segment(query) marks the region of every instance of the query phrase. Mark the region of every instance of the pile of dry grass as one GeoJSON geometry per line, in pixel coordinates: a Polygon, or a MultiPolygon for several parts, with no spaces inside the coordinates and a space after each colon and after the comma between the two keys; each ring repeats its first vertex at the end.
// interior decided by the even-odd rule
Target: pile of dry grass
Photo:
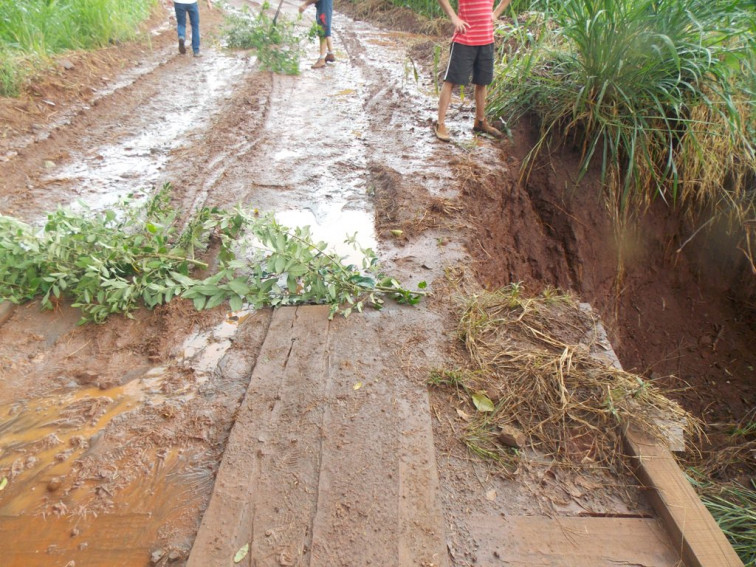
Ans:
{"type": "Polygon", "coordinates": [[[500,290],[474,295],[466,300],[457,330],[470,358],[469,366],[461,370],[436,372],[431,380],[434,384],[454,386],[467,401],[474,417],[467,416],[465,442],[474,453],[513,465],[513,449],[501,443],[502,429],[524,433],[522,450],[531,450],[569,464],[596,464],[615,468],[622,463],[621,427],[630,422],[639,424],[647,431],[661,435],[657,421],[660,416],[685,422],[695,431],[695,420],[639,376],[623,371],[606,358],[596,355],[611,348],[601,343],[598,323],[587,309],[582,309],[570,296],[548,289],[537,297],[525,298],[519,285],[510,285],[500,290]]]}

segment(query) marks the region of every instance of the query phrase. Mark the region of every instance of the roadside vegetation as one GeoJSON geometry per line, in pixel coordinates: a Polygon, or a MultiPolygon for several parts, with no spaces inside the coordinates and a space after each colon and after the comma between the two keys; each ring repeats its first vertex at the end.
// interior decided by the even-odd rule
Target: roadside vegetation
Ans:
{"type": "Polygon", "coordinates": [[[261,68],[276,73],[296,75],[300,72],[299,68],[303,42],[318,37],[318,26],[314,23],[305,34],[298,29],[295,21],[288,20],[280,15],[274,22],[275,16],[269,16],[271,5],[265,1],[258,12],[254,13],[246,4],[240,12],[227,12],[224,30],[224,37],[228,48],[254,49],[261,68]]]}
{"type": "Polygon", "coordinates": [[[342,259],[329,252],[325,243],[313,241],[307,227],[290,230],[276,222],[272,215],[260,215],[257,211],[238,208],[231,210],[204,208],[181,224],[178,211],[170,206],[170,185],[166,186],[141,205],[126,200],[117,207],[99,213],[61,209],[49,214],[41,231],[14,218],[0,215],[0,300],[18,304],[39,298],[43,308],[54,309],[62,301],[70,301],[83,312],[82,321],[102,322],[113,313],[129,314],[141,307],[153,308],[179,297],[193,301],[196,310],[209,309],[228,301],[231,310],[302,304],[330,304],[332,316],[338,313],[345,316],[367,307],[380,308],[387,297],[406,304],[416,304],[425,292],[421,289],[412,292],[382,273],[374,251],[358,247],[353,238],[346,237],[363,255],[361,266],[343,264],[342,259]]]}
{"type": "Polygon", "coordinates": [[[497,70],[487,110],[510,124],[526,115],[535,116],[542,136],[529,155],[523,175],[545,149],[571,143],[581,151],[581,177],[591,166],[600,168],[606,198],[619,230],[655,198],[681,208],[700,225],[724,217],[741,235],[740,245],[756,274],[754,239],[756,205],[753,185],[756,178],[756,110],[753,103],[756,98],[756,10],[745,2],[688,0],[568,0],[558,3],[541,3],[548,11],[525,11],[501,28],[497,70]]]}
{"type": "Polygon", "coordinates": [[[139,24],[146,19],[157,4],[157,0],[131,0],[127,2],[116,0],[62,0],[50,1],[28,0],[0,0],[0,83],[0,96],[17,96],[20,92],[24,81],[37,70],[43,68],[51,56],[71,49],[91,49],[134,38],[139,34],[139,24]]]}

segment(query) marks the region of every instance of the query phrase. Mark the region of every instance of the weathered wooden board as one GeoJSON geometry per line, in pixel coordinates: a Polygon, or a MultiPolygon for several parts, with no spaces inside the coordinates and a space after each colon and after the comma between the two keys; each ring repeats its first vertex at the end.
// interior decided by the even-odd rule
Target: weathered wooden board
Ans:
{"type": "Polygon", "coordinates": [[[641,482],[650,489],[648,493],[653,505],[666,527],[675,546],[682,550],[683,560],[688,567],[742,567],[742,562],[711,515],[700,500],[690,483],[685,477],[670,451],[658,442],[651,438],[636,427],[630,426],[625,428],[625,440],[628,451],[635,461],[637,475],[641,482]]]}
{"type": "Polygon", "coordinates": [[[399,338],[385,335],[385,318],[395,316],[394,327],[405,324],[401,312],[381,311],[328,321],[328,307],[301,307],[276,309],[229,440],[210,501],[187,566],[230,565],[238,550],[249,544],[248,553],[237,565],[305,565],[328,567],[339,565],[421,565],[441,567],[447,564],[442,517],[436,495],[438,483],[425,381],[408,382],[396,360],[396,351],[403,346],[399,338]]]}
{"type": "Polygon", "coordinates": [[[522,567],[549,566],[572,567],[604,567],[608,565],[627,565],[649,567],[674,567],[680,564],[679,554],[671,547],[666,532],[658,520],[643,518],[589,517],[561,517],[525,516],[485,517],[481,516],[471,523],[473,535],[480,547],[475,551],[480,565],[502,565],[522,567]]]}

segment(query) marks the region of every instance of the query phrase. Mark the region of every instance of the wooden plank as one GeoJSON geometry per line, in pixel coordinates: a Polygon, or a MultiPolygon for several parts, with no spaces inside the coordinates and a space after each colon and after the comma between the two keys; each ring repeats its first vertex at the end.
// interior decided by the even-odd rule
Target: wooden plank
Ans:
{"type": "Polygon", "coordinates": [[[380,312],[366,312],[358,317],[334,320],[329,331],[328,399],[336,402],[328,405],[324,418],[323,458],[313,534],[311,565],[317,567],[368,565],[413,565],[430,567],[446,565],[443,519],[437,496],[438,483],[427,390],[423,381],[409,382],[403,372],[396,353],[405,345],[397,337],[410,336],[398,330],[409,325],[402,310],[389,308],[380,312]],[[397,336],[386,336],[385,328],[393,329],[397,336]]]}
{"type": "MultiPolygon", "coordinates": [[[[266,446],[274,429],[281,427],[296,430],[303,411],[302,400],[291,400],[301,381],[321,382],[328,325],[328,306],[284,308],[275,310],[244,400],[241,405],[217,476],[213,494],[188,560],[187,567],[202,567],[232,564],[233,555],[245,544],[251,544],[251,552],[239,565],[252,565],[261,555],[274,554],[276,550],[266,548],[266,538],[284,554],[296,557],[307,542],[279,539],[288,536],[301,539],[309,528],[309,521],[303,522],[296,534],[286,534],[278,530],[279,524],[268,525],[260,508],[275,495],[292,487],[294,470],[285,478],[281,475],[278,489],[266,477],[261,480],[261,471],[280,470],[277,461],[289,452],[280,453],[281,447],[266,446]],[[287,549],[296,545],[297,549],[287,549]]],[[[314,499],[306,493],[312,482],[303,478],[300,486],[287,496],[279,510],[286,510],[285,502],[300,496],[314,505],[314,499]]],[[[308,441],[301,438],[303,433],[297,430],[297,446],[301,446],[308,464],[313,457],[311,453],[307,453],[308,441]]],[[[307,428],[319,427],[316,419],[307,428]]],[[[280,519],[271,510],[270,520],[280,519]]]]}
{"type": "Polygon", "coordinates": [[[624,432],[625,441],[628,452],[634,460],[637,478],[649,489],[649,496],[656,511],[663,521],[672,539],[672,544],[682,550],[683,560],[688,567],[742,567],[743,564],[712,516],[700,500],[690,483],[686,478],[669,450],[635,426],[627,426],[624,432]]]}
{"type": "Polygon", "coordinates": [[[638,567],[674,567],[680,564],[679,556],[671,546],[663,526],[655,519],[640,518],[580,517],[506,516],[500,517],[481,516],[471,519],[470,530],[478,545],[476,552],[477,562],[482,565],[503,565],[521,567],[549,566],[572,567],[604,567],[608,565],[632,565],[638,567]]]}
{"type": "Polygon", "coordinates": [[[441,567],[447,564],[443,519],[438,498],[438,480],[425,379],[407,381],[396,355],[405,346],[404,337],[413,336],[425,321],[405,318],[400,308],[327,321],[328,307],[302,307],[276,310],[227,445],[212,496],[187,565],[193,567],[229,564],[237,550],[249,543],[249,554],[237,565],[307,565],[327,567],[361,565],[417,565],[441,567]]]}

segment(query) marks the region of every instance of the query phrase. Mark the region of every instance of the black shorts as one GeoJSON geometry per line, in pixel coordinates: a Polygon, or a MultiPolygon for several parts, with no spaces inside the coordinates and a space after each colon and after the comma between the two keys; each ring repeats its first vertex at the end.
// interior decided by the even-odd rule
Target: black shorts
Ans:
{"type": "Polygon", "coordinates": [[[459,85],[467,85],[472,74],[472,83],[476,85],[488,85],[493,81],[494,58],[494,43],[480,46],[470,46],[453,42],[450,48],[449,63],[445,74],[444,81],[459,85]]]}

